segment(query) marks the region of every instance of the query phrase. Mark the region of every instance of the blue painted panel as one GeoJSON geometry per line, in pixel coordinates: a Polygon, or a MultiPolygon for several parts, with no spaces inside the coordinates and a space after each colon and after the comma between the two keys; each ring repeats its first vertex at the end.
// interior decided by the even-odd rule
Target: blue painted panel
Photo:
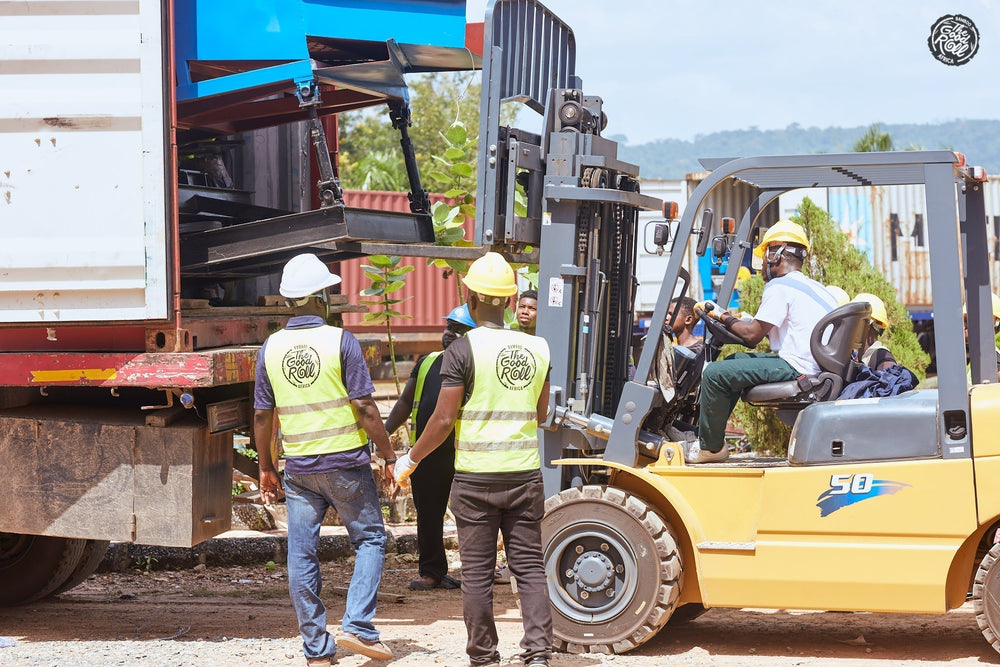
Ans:
{"type": "Polygon", "coordinates": [[[465,46],[466,0],[301,0],[307,35],[382,42],[392,39],[401,44],[428,45],[458,48],[465,46]]]}
{"type": "Polygon", "coordinates": [[[286,81],[310,77],[307,36],[385,43],[390,38],[402,45],[410,44],[464,49],[466,2],[461,0],[242,0],[238,3],[214,0],[175,0],[175,44],[179,101],[286,81]],[[196,61],[242,61],[244,73],[224,76],[193,84],[187,64],[196,61]],[[262,65],[254,61],[295,61],[281,66],[262,65]]]}
{"type": "Polygon", "coordinates": [[[215,0],[177,0],[175,5],[176,49],[178,61],[182,60],[299,60],[308,58],[301,3],[285,0],[242,0],[238,3],[222,2],[215,0]]]}
{"type": "Polygon", "coordinates": [[[842,231],[848,234],[853,244],[866,254],[870,261],[873,256],[874,231],[872,206],[868,190],[850,190],[831,188],[828,195],[830,217],[838,223],[842,231]]]}
{"type": "Polygon", "coordinates": [[[179,85],[177,89],[177,100],[181,101],[239,90],[248,89],[281,81],[288,81],[290,89],[293,81],[312,78],[311,62],[307,60],[295,62],[277,66],[258,69],[199,82],[179,85]]]}

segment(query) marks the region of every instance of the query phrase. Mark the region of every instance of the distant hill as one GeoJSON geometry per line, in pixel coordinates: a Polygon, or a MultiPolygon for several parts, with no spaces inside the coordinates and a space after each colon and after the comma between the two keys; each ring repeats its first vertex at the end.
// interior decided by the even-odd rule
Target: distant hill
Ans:
{"type": "MultiPolygon", "coordinates": [[[[864,126],[847,128],[831,127],[826,128],[808,127],[793,124],[782,130],[761,130],[755,129],[717,132],[698,136],[692,141],[664,139],[642,144],[619,146],[619,157],[640,166],[643,178],[680,179],[687,173],[704,171],[697,158],[818,153],[850,152],[852,145],[868,128],[864,126]]],[[[1000,175],[1000,120],[960,120],[937,124],[883,124],[883,129],[889,132],[897,149],[947,149],[964,152],[971,164],[985,167],[990,175],[1000,175]]]]}

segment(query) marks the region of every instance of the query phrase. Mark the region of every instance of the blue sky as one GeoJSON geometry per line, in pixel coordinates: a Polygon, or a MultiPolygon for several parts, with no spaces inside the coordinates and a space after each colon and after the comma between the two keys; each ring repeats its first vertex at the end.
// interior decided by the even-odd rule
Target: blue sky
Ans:
{"type": "MultiPolygon", "coordinates": [[[[750,128],[777,129],[796,122],[805,127],[855,126],[873,123],[930,123],[958,119],[1000,119],[1000,0],[814,0],[757,2],[730,0],[543,0],[543,4],[573,28],[577,44],[577,72],[583,77],[585,93],[602,96],[610,120],[606,135],[624,134],[632,144],[663,138],[693,139],[698,134],[750,128]],[[979,52],[969,63],[958,67],[944,65],[933,58],[926,45],[932,23],[944,14],[962,14],[973,20],[981,34],[979,52]]],[[[485,14],[486,0],[467,0],[468,20],[480,22],[485,14]]]]}

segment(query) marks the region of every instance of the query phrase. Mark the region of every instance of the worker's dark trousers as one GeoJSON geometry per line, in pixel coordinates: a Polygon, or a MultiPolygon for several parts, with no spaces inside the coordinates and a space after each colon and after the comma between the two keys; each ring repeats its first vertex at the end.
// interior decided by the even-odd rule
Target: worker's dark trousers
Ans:
{"type": "Polygon", "coordinates": [[[498,531],[503,534],[509,568],[516,581],[520,598],[524,635],[520,644],[524,661],[537,657],[550,657],[552,645],[552,621],[542,554],[540,523],[544,510],[544,495],[541,475],[526,483],[501,483],[468,481],[468,473],[458,475],[452,485],[451,508],[456,520],[462,568],[462,591],[463,613],[468,635],[467,652],[473,665],[486,664],[501,659],[497,649],[498,639],[493,610],[493,591],[498,531]]]}
{"type": "Polygon", "coordinates": [[[412,493],[416,513],[417,539],[419,559],[419,574],[433,579],[439,582],[448,572],[448,564],[443,539],[443,523],[455,470],[454,465],[455,454],[454,447],[446,442],[425,457],[411,475],[412,493]]]}
{"type": "Polygon", "coordinates": [[[728,419],[735,407],[743,390],[761,384],[794,380],[801,374],[788,363],[775,354],[749,352],[733,354],[721,360],[708,364],[703,371],[700,390],[699,434],[702,450],[719,451],[725,444],[725,430],[728,419]]]}

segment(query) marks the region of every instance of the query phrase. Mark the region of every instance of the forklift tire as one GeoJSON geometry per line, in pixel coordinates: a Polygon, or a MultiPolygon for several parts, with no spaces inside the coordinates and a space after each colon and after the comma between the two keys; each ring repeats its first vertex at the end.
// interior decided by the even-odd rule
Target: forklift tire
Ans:
{"type": "Polygon", "coordinates": [[[67,581],[49,595],[54,596],[76,587],[95,573],[107,552],[110,542],[106,540],[86,540],[82,557],[76,568],[67,581]]]}
{"type": "Polygon", "coordinates": [[[624,653],[637,647],[654,636],[670,619],[680,594],[682,582],[682,565],[679,550],[670,527],[645,501],[622,490],[603,486],[584,486],[566,490],[548,499],[542,525],[543,555],[552,610],[555,648],[572,653],[624,653]]]}
{"type": "Polygon", "coordinates": [[[48,596],[70,579],[82,560],[88,540],[60,537],[7,533],[0,533],[0,607],[12,606],[32,602],[48,596]]]}
{"type": "Polygon", "coordinates": [[[972,591],[972,600],[978,626],[986,639],[995,650],[1000,654],[1000,566],[998,562],[1000,558],[1000,544],[995,544],[983,558],[976,573],[972,591]]]}

